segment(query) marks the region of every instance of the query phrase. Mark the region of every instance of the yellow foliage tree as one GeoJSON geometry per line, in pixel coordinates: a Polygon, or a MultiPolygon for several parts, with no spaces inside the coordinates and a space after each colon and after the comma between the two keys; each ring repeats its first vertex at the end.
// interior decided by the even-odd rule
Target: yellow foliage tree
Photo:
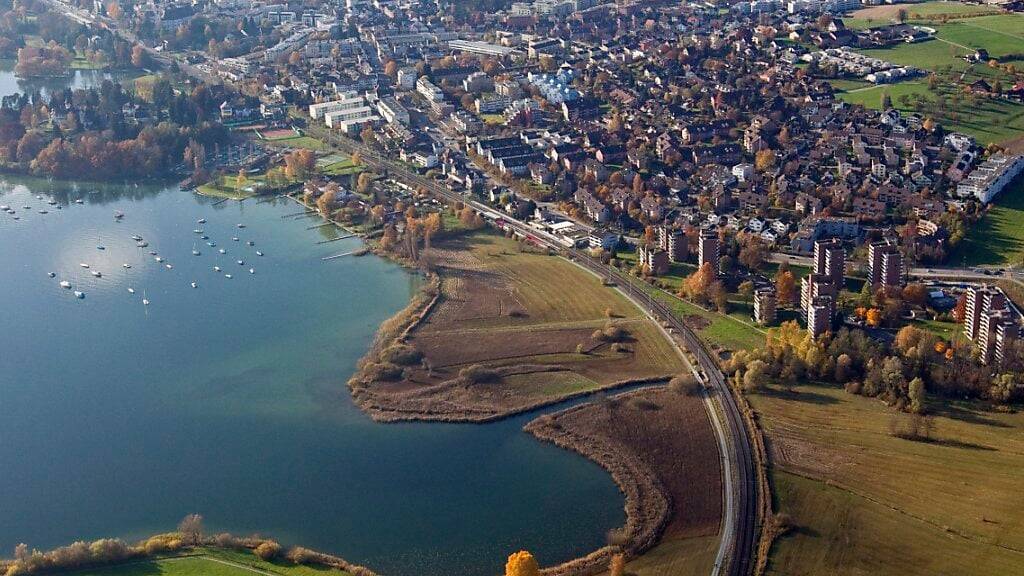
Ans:
{"type": "Polygon", "coordinates": [[[882,318],[882,314],[880,310],[876,308],[872,308],[867,311],[866,316],[866,321],[869,326],[873,327],[877,327],[881,325],[882,318]]]}
{"type": "Polygon", "coordinates": [[[539,566],[533,555],[526,551],[520,551],[510,555],[506,564],[505,576],[539,576],[539,566]]]}

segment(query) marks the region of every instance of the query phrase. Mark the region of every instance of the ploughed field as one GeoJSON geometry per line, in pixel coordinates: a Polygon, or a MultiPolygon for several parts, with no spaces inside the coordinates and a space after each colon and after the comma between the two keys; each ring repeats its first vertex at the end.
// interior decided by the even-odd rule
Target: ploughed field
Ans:
{"type": "Polygon", "coordinates": [[[516,241],[490,234],[480,233],[449,240],[432,248],[424,255],[439,274],[440,283],[436,301],[424,297],[426,309],[411,317],[412,329],[396,342],[381,342],[352,384],[356,401],[376,419],[489,420],[570,396],[633,381],[668,378],[684,368],[679,357],[658,327],[620,294],[569,261],[525,248],[516,241]]]}

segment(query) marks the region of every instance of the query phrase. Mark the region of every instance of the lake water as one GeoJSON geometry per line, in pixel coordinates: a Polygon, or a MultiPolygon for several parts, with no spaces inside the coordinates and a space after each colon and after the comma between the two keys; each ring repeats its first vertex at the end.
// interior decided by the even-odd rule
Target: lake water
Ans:
{"type": "Polygon", "coordinates": [[[16,76],[14,72],[14,61],[0,61],[0,97],[16,93],[30,93],[38,90],[41,94],[45,95],[53,91],[69,87],[73,89],[83,89],[100,85],[105,78],[127,85],[134,78],[138,76],[138,72],[128,71],[73,70],[68,77],[60,78],[21,78],[16,76]]]}
{"type": "Polygon", "coordinates": [[[21,220],[0,212],[0,551],[8,555],[19,541],[43,549],[76,540],[113,536],[132,538],[172,529],[187,512],[203,513],[210,531],[255,532],[337,554],[388,575],[492,575],[500,572],[507,554],[524,547],[546,564],[567,560],[602,546],[606,530],[624,523],[623,499],[607,473],[582,457],[539,442],[520,430],[531,415],[485,425],[375,424],[352,405],[345,383],[381,322],[405,306],[418,281],[399,267],[373,256],[320,261],[323,256],[358,248],[357,239],[315,244],[336,232],[313,228],[316,219],[281,217],[301,211],[292,201],[221,203],[170,188],[81,185],[6,177],[0,192],[0,204],[13,206],[21,220]],[[81,300],[57,284],[64,278],[86,294],[81,300]],[[192,231],[199,226],[218,246],[212,249],[192,231]],[[174,269],[155,261],[148,251],[156,250],[174,269]],[[142,235],[151,246],[136,248],[134,234],[142,235]],[[60,210],[35,197],[59,200],[60,210]]]}

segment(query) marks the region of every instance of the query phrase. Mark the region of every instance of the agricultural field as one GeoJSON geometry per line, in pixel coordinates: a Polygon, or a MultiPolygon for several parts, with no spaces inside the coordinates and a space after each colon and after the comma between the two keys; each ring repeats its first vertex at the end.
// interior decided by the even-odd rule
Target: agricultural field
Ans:
{"type": "Polygon", "coordinates": [[[73,576],[250,576],[256,574],[266,576],[351,576],[347,571],[323,567],[314,567],[292,564],[288,562],[269,562],[261,560],[249,552],[215,549],[199,549],[194,555],[171,557],[149,560],[134,561],[117,565],[64,573],[73,576]]]}
{"type": "Polygon", "coordinates": [[[1019,181],[999,195],[978,223],[970,231],[948,260],[952,265],[1017,265],[1024,261],[1024,181],[1019,181]]]}
{"type": "Polygon", "coordinates": [[[934,431],[929,440],[911,442],[890,433],[898,413],[877,400],[849,394],[837,387],[803,384],[789,391],[773,388],[748,396],[769,440],[776,511],[791,517],[792,531],[775,542],[768,573],[782,575],[842,574],[909,575],[943,574],[984,575],[1016,574],[1024,561],[1024,501],[1019,496],[1019,487],[1024,480],[1024,415],[989,412],[981,405],[958,403],[933,407],[934,431]]]}
{"type": "Polygon", "coordinates": [[[392,381],[374,381],[355,395],[364,407],[413,412],[428,406],[432,415],[442,419],[487,419],[564,397],[630,381],[671,377],[683,369],[682,361],[659,327],[642,315],[634,305],[591,274],[564,259],[524,249],[518,242],[491,234],[479,233],[444,241],[425,255],[441,273],[440,296],[431,310],[402,345],[381,356],[403,364],[401,356],[416,358],[415,362],[406,359],[402,378],[392,381]]]}

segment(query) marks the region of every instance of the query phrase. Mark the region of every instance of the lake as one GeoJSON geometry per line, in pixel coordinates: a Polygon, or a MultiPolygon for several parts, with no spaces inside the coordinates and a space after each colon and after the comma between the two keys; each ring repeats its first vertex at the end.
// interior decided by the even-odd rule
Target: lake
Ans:
{"type": "Polygon", "coordinates": [[[372,256],[321,261],[321,257],[358,248],[358,239],[316,244],[337,234],[309,216],[290,216],[302,210],[290,200],[222,202],[159,186],[104,186],[7,177],[0,188],[0,205],[10,205],[21,219],[0,212],[0,550],[9,555],[19,541],[40,548],[109,536],[135,538],[173,529],[182,516],[195,511],[205,515],[208,531],[261,534],[333,553],[387,575],[488,575],[500,573],[507,554],[525,547],[545,565],[567,560],[602,546],[607,530],[624,523],[623,498],[607,473],[582,457],[537,441],[520,429],[535,413],[487,425],[375,424],[352,404],[345,384],[381,322],[405,306],[419,281],[396,265],[372,256]],[[212,248],[193,231],[199,227],[217,246],[212,248]],[[139,249],[132,236],[141,235],[150,246],[139,249]]]}

